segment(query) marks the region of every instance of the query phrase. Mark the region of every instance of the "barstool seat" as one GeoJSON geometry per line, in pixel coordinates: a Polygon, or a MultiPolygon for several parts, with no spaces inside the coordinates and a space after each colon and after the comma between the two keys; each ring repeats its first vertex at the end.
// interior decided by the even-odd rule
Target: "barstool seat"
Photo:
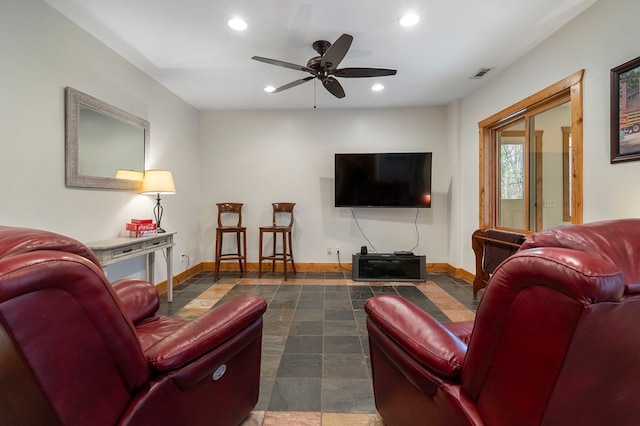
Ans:
{"type": "Polygon", "coordinates": [[[214,278],[217,282],[219,275],[220,261],[238,261],[240,271],[243,277],[246,270],[246,227],[242,226],[242,211],[243,203],[217,203],[218,213],[216,233],[215,270],[215,274],[214,278]],[[223,253],[223,238],[226,233],[235,234],[236,238],[236,252],[223,253]],[[238,220],[231,225],[226,225],[222,223],[229,220],[228,217],[234,217],[238,220]]]}
{"type": "Polygon", "coordinates": [[[292,248],[292,231],[294,219],[293,210],[295,203],[288,203],[272,203],[273,210],[272,225],[259,228],[259,277],[261,277],[262,271],[262,261],[267,260],[272,260],[272,272],[275,271],[275,262],[279,261],[283,262],[284,280],[287,281],[287,262],[291,262],[292,269],[295,275],[296,271],[292,248]],[[263,236],[270,233],[273,234],[273,247],[272,254],[267,255],[263,254],[263,236]],[[282,235],[282,251],[278,252],[276,248],[277,236],[282,235]],[[277,224],[281,220],[280,216],[288,216],[289,222],[285,225],[277,224]]]}

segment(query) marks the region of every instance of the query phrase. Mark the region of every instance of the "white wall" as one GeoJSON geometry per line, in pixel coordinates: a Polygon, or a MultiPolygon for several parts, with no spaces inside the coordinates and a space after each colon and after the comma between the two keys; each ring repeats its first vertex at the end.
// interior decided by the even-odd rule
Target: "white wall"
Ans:
{"type": "MultiPolygon", "coordinates": [[[[463,222],[473,208],[469,206],[467,200],[455,194],[460,194],[464,176],[467,176],[467,171],[463,167],[471,167],[478,171],[477,166],[465,165],[462,161],[463,158],[461,154],[462,150],[460,132],[461,132],[462,102],[456,101],[447,106],[447,118],[446,122],[447,130],[447,141],[448,151],[447,166],[451,171],[452,176],[448,192],[449,196],[447,201],[449,218],[449,226],[448,235],[446,239],[449,243],[447,254],[448,262],[451,266],[458,267],[461,265],[461,255],[460,246],[467,242],[470,244],[471,239],[471,235],[462,235],[463,226],[463,222]]],[[[473,268],[470,272],[475,272],[473,268]]]]}
{"type": "MultiPolygon", "coordinates": [[[[470,207],[461,227],[461,236],[470,235],[478,226],[478,122],[581,69],[585,69],[583,98],[584,112],[583,130],[584,180],[584,222],[627,217],[637,217],[640,212],[640,198],[634,196],[638,192],[637,183],[640,178],[640,163],[634,162],[610,165],[609,115],[610,107],[610,69],[640,56],[637,40],[637,18],[640,14],[640,3],[636,0],[600,0],[510,67],[494,77],[473,94],[463,99],[460,120],[462,127],[460,137],[463,175],[461,189],[456,195],[470,207]]],[[[474,260],[470,244],[465,238],[451,241],[457,247],[452,251],[460,253],[462,267],[468,271],[473,271],[474,260]]]]}
{"type": "MultiPolygon", "coordinates": [[[[46,229],[68,235],[86,242],[114,237],[123,232],[125,223],[133,217],[151,217],[155,197],[120,191],[65,188],[64,111],[64,87],[70,86],[150,121],[151,168],[168,168],[173,172],[178,194],[163,197],[164,214],[163,227],[178,231],[176,252],[184,251],[193,255],[192,262],[199,262],[199,225],[195,214],[200,198],[198,112],[187,104],[41,1],[3,0],[0,4],[0,179],[0,224],[46,229]]],[[[127,275],[140,275],[144,269],[142,259],[108,267],[111,279],[127,275]]],[[[166,278],[163,262],[156,262],[158,282],[166,278]]],[[[179,272],[187,266],[174,261],[174,271],[179,272]]]]}
{"type": "Polygon", "coordinates": [[[282,111],[204,111],[201,116],[202,160],[204,194],[201,213],[203,237],[203,258],[213,261],[216,202],[245,202],[243,217],[248,230],[248,256],[250,261],[258,261],[258,227],[271,223],[271,202],[286,201],[295,202],[294,253],[297,262],[337,262],[337,257],[326,255],[326,247],[341,247],[341,261],[350,263],[352,254],[368,243],[357,226],[349,208],[334,208],[334,154],[341,152],[395,152],[426,151],[433,152],[432,208],[418,210],[418,235],[414,223],[417,209],[353,209],[360,227],[378,252],[414,249],[415,253],[427,254],[427,262],[447,262],[449,230],[448,221],[452,170],[449,166],[445,107],[427,108],[282,111]]]}

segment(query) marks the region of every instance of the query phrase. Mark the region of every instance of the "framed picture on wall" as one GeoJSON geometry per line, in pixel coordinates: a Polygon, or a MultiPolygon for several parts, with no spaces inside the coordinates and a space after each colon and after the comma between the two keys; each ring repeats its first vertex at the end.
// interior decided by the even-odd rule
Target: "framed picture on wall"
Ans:
{"type": "Polygon", "coordinates": [[[627,161],[640,160],[640,57],[611,69],[611,163],[627,161]]]}

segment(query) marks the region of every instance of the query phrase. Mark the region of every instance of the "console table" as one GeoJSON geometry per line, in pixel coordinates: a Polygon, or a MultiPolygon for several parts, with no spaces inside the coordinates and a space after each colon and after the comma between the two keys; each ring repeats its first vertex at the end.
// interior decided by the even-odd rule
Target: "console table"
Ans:
{"type": "Polygon", "coordinates": [[[167,298],[168,302],[172,302],[173,298],[172,275],[172,249],[174,245],[173,237],[177,232],[166,232],[155,236],[143,237],[119,237],[90,243],[86,244],[94,253],[99,261],[103,268],[114,263],[141,256],[146,256],[145,272],[147,281],[155,285],[154,278],[155,251],[166,249],[167,271],[167,298]]]}

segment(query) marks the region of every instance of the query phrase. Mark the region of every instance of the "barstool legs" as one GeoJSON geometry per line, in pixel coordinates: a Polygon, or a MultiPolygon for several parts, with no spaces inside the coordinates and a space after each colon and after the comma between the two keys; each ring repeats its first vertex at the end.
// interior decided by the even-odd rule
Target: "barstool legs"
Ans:
{"type": "Polygon", "coordinates": [[[282,230],[260,229],[259,244],[259,277],[261,277],[262,271],[262,264],[264,260],[272,260],[272,272],[275,272],[275,265],[276,261],[282,261],[283,263],[284,280],[287,281],[288,277],[287,266],[287,262],[291,261],[294,274],[297,273],[295,267],[292,250],[292,240],[291,233],[282,230]],[[273,250],[271,255],[263,255],[263,235],[266,233],[273,233],[273,250]],[[282,253],[277,253],[276,248],[277,247],[276,243],[279,233],[282,237],[282,253]]]}
{"type": "Polygon", "coordinates": [[[236,235],[236,244],[237,253],[222,254],[223,239],[224,233],[232,233],[231,231],[225,232],[217,229],[216,236],[216,244],[214,281],[218,281],[219,277],[220,263],[224,260],[238,260],[239,264],[239,269],[243,278],[245,276],[246,266],[246,231],[233,231],[236,235]],[[242,234],[242,240],[240,235],[240,234],[242,234]]]}
{"type": "MultiPolygon", "coordinates": [[[[283,250],[282,257],[283,263],[284,277],[284,281],[287,281],[287,241],[286,236],[284,231],[282,234],[282,240],[283,250]]],[[[275,234],[274,236],[274,242],[275,240],[275,234]]],[[[275,257],[275,252],[274,255],[275,257]]]]}

